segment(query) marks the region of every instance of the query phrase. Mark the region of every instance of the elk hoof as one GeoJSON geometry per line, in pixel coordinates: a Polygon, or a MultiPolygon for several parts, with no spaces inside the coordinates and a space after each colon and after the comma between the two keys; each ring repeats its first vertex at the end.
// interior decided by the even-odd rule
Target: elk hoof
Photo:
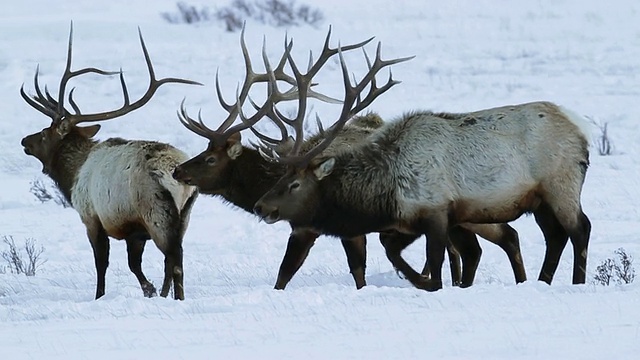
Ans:
{"type": "Polygon", "coordinates": [[[436,291],[442,288],[442,281],[439,281],[433,280],[427,277],[421,277],[421,279],[416,283],[416,287],[428,291],[436,291]]]}
{"type": "Polygon", "coordinates": [[[142,290],[145,297],[149,298],[157,296],[157,292],[155,287],[150,283],[147,284],[143,285],[142,286],[142,290]]]}
{"type": "Polygon", "coordinates": [[[182,285],[176,285],[174,288],[174,299],[177,300],[185,300],[184,291],[182,285]]]}

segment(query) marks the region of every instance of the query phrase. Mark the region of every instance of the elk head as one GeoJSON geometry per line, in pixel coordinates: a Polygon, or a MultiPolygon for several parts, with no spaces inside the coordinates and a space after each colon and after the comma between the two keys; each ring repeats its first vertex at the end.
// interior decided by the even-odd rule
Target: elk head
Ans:
{"type": "MultiPolygon", "coordinates": [[[[315,204],[321,196],[320,182],[334,171],[335,159],[323,153],[330,145],[349,119],[367,107],[380,95],[400,82],[393,79],[391,72],[385,85],[378,87],[376,83],[376,74],[385,67],[412,59],[412,57],[385,60],[381,60],[381,45],[379,42],[373,64],[364,51],[368,67],[368,71],[362,79],[353,85],[349,79],[349,73],[340,48],[338,48],[345,92],[339,117],[331,127],[325,131],[320,126],[320,130],[324,135],[324,139],[305,153],[301,154],[306,104],[306,94],[300,90],[297,116],[290,119],[278,111],[274,111],[274,120],[295,128],[295,144],[287,155],[280,155],[275,151],[274,142],[263,142],[262,153],[265,158],[288,167],[286,174],[255,204],[254,213],[270,224],[281,220],[288,220],[293,226],[308,224],[315,204]],[[368,93],[363,99],[360,94],[368,88],[368,93]]],[[[290,56],[289,61],[298,82],[298,89],[308,88],[315,73],[312,67],[306,74],[302,75],[290,56]]]]}
{"type": "Polygon", "coordinates": [[[25,93],[23,84],[20,91],[22,98],[31,106],[45,115],[51,118],[52,122],[49,126],[36,133],[24,137],[21,142],[25,153],[36,157],[43,165],[43,172],[48,173],[51,169],[51,163],[54,159],[58,148],[67,140],[77,139],[76,146],[81,147],[83,142],[92,143],[91,138],[101,129],[99,124],[83,127],[77,125],[81,123],[102,121],[119,117],[139,108],[148,102],[160,86],[166,83],[201,84],[190,80],[171,78],[156,79],[153,67],[140,30],[139,37],[150,76],[150,82],[148,90],[139,100],[131,103],[122,70],[115,72],[106,71],[95,68],[85,68],[71,71],[73,27],[71,24],[68,45],[66,68],[60,82],[57,100],[50,93],[45,85],[44,93],[40,88],[38,81],[39,72],[37,68],[34,78],[34,84],[36,95],[30,96],[25,93]],[[102,75],[119,75],[125,102],[120,109],[100,113],[82,114],[73,97],[73,88],[68,95],[68,101],[72,108],[73,112],[66,109],[64,103],[67,82],[72,78],[87,73],[94,73],[102,75]]]}
{"type": "MultiPolygon", "coordinates": [[[[275,124],[279,127],[283,140],[278,141],[254,130],[252,126],[265,116],[273,120],[277,117],[275,104],[282,101],[298,100],[298,92],[304,92],[304,97],[311,97],[325,102],[334,103],[339,101],[312,90],[310,80],[303,84],[284,72],[289,60],[293,42],[286,39],[284,51],[276,67],[272,69],[266,54],[266,45],[263,40],[262,56],[265,69],[265,73],[256,73],[253,69],[245,41],[243,28],[241,34],[240,43],[245,65],[245,77],[241,87],[236,92],[236,103],[227,103],[221,93],[218,75],[216,73],[216,90],[219,103],[229,115],[216,130],[206,127],[199,113],[197,121],[189,116],[183,104],[177,114],[181,122],[188,130],[210,140],[206,150],[176,168],[172,176],[177,180],[198,187],[200,192],[210,194],[217,194],[226,189],[231,178],[230,174],[237,159],[244,151],[241,141],[240,131],[249,128],[265,143],[274,144],[278,152],[291,147],[290,139],[287,135],[284,123],[274,120],[275,124]],[[267,99],[261,107],[253,102],[249,96],[250,88],[254,83],[267,83],[267,99]],[[248,118],[243,113],[242,108],[248,98],[256,113],[248,118]],[[280,92],[277,84],[278,80],[292,86],[288,91],[280,92]],[[241,123],[231,127],[238,116],[242,119],[241,123]]],[[[329,48],[331,29],[329,29],[322,54],[316,63],[311,65],[314,75],[330,57],[338,53],[338,49],[329,48]]],[[[360,48],[372,40],[372,38],[360,43],[343,47],[342,51],[360,48]]]]}

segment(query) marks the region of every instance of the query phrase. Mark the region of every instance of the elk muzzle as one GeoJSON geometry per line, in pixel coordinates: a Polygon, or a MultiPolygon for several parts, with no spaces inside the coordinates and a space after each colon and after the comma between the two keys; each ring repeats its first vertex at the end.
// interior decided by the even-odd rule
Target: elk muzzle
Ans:
{"type": "Polygon", "coordinates": [[[174,179],[185,184],[190,185],[191,185],[192,178],[188,173],[182,166],[177,166],[174,170],[172,175],[174,179]]]}
{"type": "Polygon", "coordinates": [[[253,209],[254,214],[264,221],[268,224],[272,224],[280,220],[280,213],[278,207],[268,205],[261,201],[258,201],[253,209]]]}
{"type": "Polygon", "coordinates": [[[32,144],[29,144],[33,142],[34,141],[30,141],[30,138],[34,137],[36,135],[34,134],[24,137],[21,141],[21,145],[25,148],[23,149],[26,155],[33,155],[33,152],[31,148],[32,144]]]}

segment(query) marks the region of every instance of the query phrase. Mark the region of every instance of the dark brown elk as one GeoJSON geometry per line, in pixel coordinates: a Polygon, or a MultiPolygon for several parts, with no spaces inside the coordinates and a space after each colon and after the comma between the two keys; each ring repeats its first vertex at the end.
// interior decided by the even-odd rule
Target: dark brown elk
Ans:
{"type": "Polygon", "coordinates": [[[160,295],[166,298],[173,284],[175,299],[184,299],[182,241],[188,222],[190,210],[197,195],[197,188],[174,181],[171,175],[173,168],[188,158],[183,152],[167,144],[151,141],[138,141],[113,138],[100,142],[93,139],[101,125],[77,126],[82,123],[109,120],[124,115],[145,105],[161,85],[168,83],[199,84],[192,81],[173,78],[156,79],[149,55],[140,32],[140,40],[150,76],[149,88],[140,99],[131,103],[123,74],[119,71],[124,99],[124,105],[116,110],[98,113],[82,114],[73,97],[73,89],[68,93],[68,101],[74,112],[65,108],[66,85],[71,78],[88,73],[107,75],[118,74],[93,68],[71,70],[72,34],[70,30],[66,68],[60,82],[58,99],[53,98],[45,87],[44,92],[39,88],[37,71],[34,79],[36,95],[30,96],[21,87],[21,95],[28,104],[53,120],[50,126],[21,140],[25,153],[36,157],[43,165],[43,172],[52,178],[66,198],[78,212],[85,226],[93,251],[97,275],[96,300],[105,294],[105,274],[108,266],[109,250],[109,237],[126,240],[129,267],[138,280],[145,296],[150,297],[156,295],[156,289],[146,278],[141,269],[142,256],[146,240],[152,239],[165,256],[164,267],[164,279],[160,295]]]}
{"type": "MultiPolygon", "coordinates": [[[[183,125],[193,132],[208,139],[209,144],[206,150],[176,168],[172,176],[183,183],[196,186],[200,193],[217,196],[230,203],[252,213],[255,202],[265,193],[274,186],[277,180],[285,173],[286,167],[266,160],[261,156],[256,148],[242,144],[240,131],[249,127],[251,123],[242,123],[231,126],[240,114],[239,110],[247,99],[252,85],[259,82],[269,82],[270,77],[293,86],[297,85],[294,78],[284,74],[285,66],[292,43],[289,44],[276,68],[263,73],[255,73],[245,43],[243,29],[240,42],[244,60],[246,75],[235,103],[229,104],[223,99],[217,78],[216,87],[219,102],[228,113],[227,117],[216,130],[210,129],[204,125],[201,119],[195,120],[188,116],[184,103],[178,115],[183,125]]],[[[281,263],[274,289],[284,289],[303,263],[319,234],[313,231],[292,228],[284,257],[281,263]]],[[[365,285],[366,239],[363,235],[341,238],[349,267],[358,289],[365,285]]],[[[353,118],[337,136],[336,144],[351,143],[363,139],[383,123],[375,113],[368,116],[353,118]]],[[[329,44],[331,31],[328,32],[321,55],[312,67],[319,71],[323,64],[338,52],[338,48],[331,48],[329,44]]],[[[277,93],[276,83],[272,83],[272,103],[287,100],[290,93],[277,93]]],[[[265,116],[270,109],[267,104],[252,117],[254,122],[265,116]]],[[[372,40],[369,39],[360,43],[342,47],[341,52],[360,48],[372,40]]],[[[321,135],[307,140],[305,147],[316,143],[321,135]]],[[[319,94],[311,91],[311,96],[326,101],[331,101],[319,94]]],[[[263,48],[263,59],[267,60],[263,48]]]]}
{"type": "MultiPolygon", "coordinates": [[[[411,112],[386,125],[358,145],[328,157],[322,153],[358,107],[361,92],[367,84],[358,83],[352,87],[341,57],[344,74],[345,97],[341,114],[322,142],[304,154],[295,146],[288,155],[266,154],[272,161],[289,166],[287,174],[257,202],[254,211],[268,223],[285,220],[296,227],[336,236],[350,236],[362,233],[396,231],[412,237],[426,235],[431,278],[422,277],[402,258],[401,252],[409,241],[394,241],[393,237],[383,240],[389,261],[417,287],[429,290],[442,288],[441,273],[445,247],[451,240],[464,258],[469,243],[451,232],[484,230],[508,233],[505,223],[513,220],[525,213],[533,213],[545,237],[547,248],[539,280],[551,283],[564,247],[570,237],[574,252],[573,283],[584,283],[590,222],[581,209],[580,196],[588,164],[588,141],[580,126],[582,119],[552,103],[540,102],[497,108],[462,114],[435,114],[431,112],[411,112]]],[[[297,119],[297,134],[301,135],[303,116],[297,119]]],[[[292,122],[279,114],[283,122],[292,122]]]]}

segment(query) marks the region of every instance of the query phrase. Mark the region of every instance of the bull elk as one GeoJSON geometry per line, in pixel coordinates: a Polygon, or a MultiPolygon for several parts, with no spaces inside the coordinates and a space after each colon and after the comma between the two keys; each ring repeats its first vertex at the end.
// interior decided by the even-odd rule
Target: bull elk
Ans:
{"type": "Polygon", "coordinates": [[[105,121],[122,116],[145,105],[161,85],[168,83],[199,84],[193,81],[174,78],[157,79],[140,30],[139,37],[150,77],[149,87],[141,98],[131,103],[122,70],[119,74],[125,103],[119,109],[98,113],[82,114],[73,97],[73,89],[69,92],[68,101],[74,112],[65,108],[66,85],[71,78],[91,72],[102,75],[114,75],[118,72],[109,72],[94,68],[71,70],[73,27],[70,28],[66,68],[60,82],[58,98],[53,98],[45,87],[44,92],[39,87],[37,70],[34,79],[35,95],[30,96],[25,93],[23,84],[20,92],[23,98],[29,105],[52,119],[51,125],[36,133],[26,136],[21,143],[26,154],[36,157],[43,165],[42,171],[53,179],[66,198],[78,212],[85,226],[93,251],[97,275],[96,300],[105,294],[105,274],[108,266],[109,248],[109,237],[126,240],[129,268],[138,280],[145,296],[150,297],[156,295],[156,289],[146,278],[141,269],[142,256],[146,240],[152,239],[164,255],[164,279],[160,295],[166,298],[173,282],[175,299],[184,299],[182,241],[188,222],[190,210],[197,195],[197,188],[174,181],[171,171],[188,157],[183,152],[167,144],[151,141],[126,140],[119,138],[110,138],[100,143],[92,138],[100,128],[99,124],[83,127],[77,125],[87,122],[105,121]]]}
{"type": "MultiPolygon", "coordinates": [[[[587,248],[591,225],[581,206],[580,196],[588,164],[588,140],[580,127],[583,122],[578,116],[552,103],[538,102],[458,114],[419,111],[411,112],[385,125],[362,142],[334,154],[324,154],[323,150],[330,145],[349,117],[361,109],[360,95],[367,85],[365,81],[351,85],[344,61],[341,56],[345,90],[341,114],[320,143],[304,153],[295,145],[288,154],[276,154],[274,143],[264,142],[263,146],[271,150],[263,153],[269,160],[288,167],[286,174],[255,205],[254,212],[270,224],[284,219],[295,227],[335,236],[346,237],[373,232],[382,232],[387,258],[416,287],[431,291],[442,288],[441,272],[445,246],[451,241],[463,257],[463,283],[473,279],[475,261],[465,261],[465,255],[475,257],[469,233],[489,233],[506,250],[513,265],[522,266],[514,231],[505,223],[516,219],[525,213],[533,213],[546,241],[546,254],[538,280],[551,283],[562,252],[570,237],[574,253],[573,284],[585,283],[587,248]],[[416,237],[424,234],[427,238],[427,256],[432,278],[421,276],[401,257],[401,251],[416,237]],[[406,234],[404,239],[394,238],[394,233],[406,234]]],[[[302,144],[304,118],[299,111],[297,119],[288,119],[279,113],[273,119],[296,127],[296,144],[302,144]]],[[[298,109],[305,109],[305,95],[300,93],[298,109]]],[[[379,56],[369,68],[375,70],[380,62],[379,56]]],[[[303,77],[292,65],[298,79],[303,77]]]]}

